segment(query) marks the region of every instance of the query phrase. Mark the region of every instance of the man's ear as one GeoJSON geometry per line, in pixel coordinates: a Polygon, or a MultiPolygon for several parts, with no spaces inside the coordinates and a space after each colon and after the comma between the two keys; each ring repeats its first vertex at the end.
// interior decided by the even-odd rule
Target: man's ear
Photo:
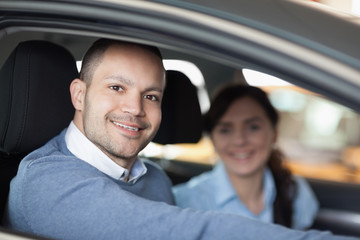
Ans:
{"type": "Polygon", "coordinates": [[[82,111],[84,107],[85,96],[86,92],[86,86],[85,82],[79,79],[74,79],[71,84],[70,87],[70,91],[72,103],[74,107],[77,111],[82,111]]]}

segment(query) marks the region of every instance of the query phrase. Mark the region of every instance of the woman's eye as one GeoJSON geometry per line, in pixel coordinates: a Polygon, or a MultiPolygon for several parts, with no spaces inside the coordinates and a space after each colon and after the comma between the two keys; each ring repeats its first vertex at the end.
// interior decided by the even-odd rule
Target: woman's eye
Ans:
{"type": "Polygon", "coordinates": [[[110,87],[112,90],[119,91],[123,91],[123,88],[119,86],[112,86],[110,87]]]}
{"type": "Polygon", "coordinates": [[[260,127],[260,126],[256,124],[253,124],[249,126],[249,129],[253,131],[255,131],[261,128],[260,127]]]}
{"type": "Polygon", "coordinates": [[[220,128],[219,131],[219,133],[223,134],[227,134],[231,132],[232,131],[228,128],[220,128]]]}

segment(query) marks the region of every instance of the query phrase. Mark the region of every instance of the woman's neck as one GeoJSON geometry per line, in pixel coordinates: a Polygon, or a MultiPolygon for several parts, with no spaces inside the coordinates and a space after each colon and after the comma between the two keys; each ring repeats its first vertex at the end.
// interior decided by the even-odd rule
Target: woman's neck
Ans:
{"type": "Polygon", "coordinates": [[[246,205],[248,209],[256,215],[260,214],[264,207],[263,194],[264,196],[263,185],[263,175],[264,177],[263,171],[260,171],[255,174],[247,176],[240,176],[233,173],[228,173],[229,178],[239,198],[246,205]]]}

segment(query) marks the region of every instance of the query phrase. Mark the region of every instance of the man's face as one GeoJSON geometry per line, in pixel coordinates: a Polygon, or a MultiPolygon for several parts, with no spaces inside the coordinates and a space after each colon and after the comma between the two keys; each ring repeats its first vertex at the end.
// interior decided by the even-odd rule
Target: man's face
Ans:
{"type": "Polygon", "coordinates": [[[129,47],[113,46],[108,48],[101,63],[95,71],[90,85],[86,90],[84,105],[82,116],[83,127],[83,131],[87,138],[100,148],[107,155],[121,166],[126,167],[136,158],[138,153],[150,142],[155,135],[159,127],[161,120],[161,101],[165,84],[165,73],[160,59],[152,53],[137,47],[129,47]]]}

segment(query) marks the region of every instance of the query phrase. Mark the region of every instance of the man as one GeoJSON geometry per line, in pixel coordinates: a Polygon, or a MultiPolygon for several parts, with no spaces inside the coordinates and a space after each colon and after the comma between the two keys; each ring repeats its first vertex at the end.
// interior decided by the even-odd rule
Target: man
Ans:
{"type": "Polygon", "coordinates": [[[328,239],[346,239],[322,232],[298,232],[274,225],[269,225],[233,215],[203,212],[172,206],[171,183],[165,174],[153,164],[139,159],[136,155],[153,139],[161,120],[161,100],[165,85],[165,73],[159,51],[155,48],[137,44],[101,39],[94,43],[84,57],[80,78],[73,80],[70,89],[72,102],[75,108],[75,116],[69,127],[41,148],[31,153],[21,162],[17,176],[13,179],[9,197],[6,222],[9,227],[34,234],[59,239],[328,239]]]}

